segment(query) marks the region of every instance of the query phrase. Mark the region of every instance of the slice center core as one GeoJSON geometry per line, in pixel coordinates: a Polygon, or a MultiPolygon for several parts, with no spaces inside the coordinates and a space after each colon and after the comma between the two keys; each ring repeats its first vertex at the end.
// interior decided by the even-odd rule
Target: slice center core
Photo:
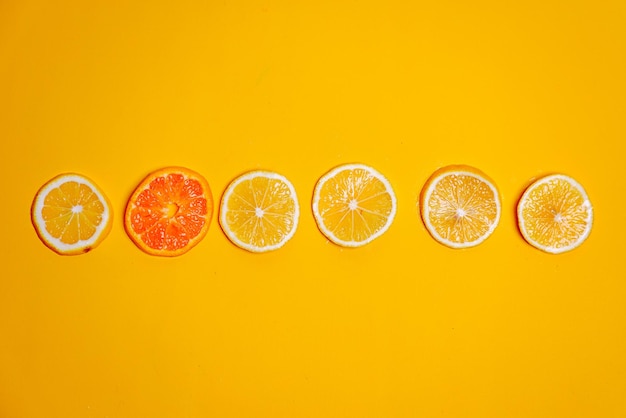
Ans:
{"type": "Polygon", "coordinates": [[[171,202],[167,204],[167,205],[163,210],[167,218],[170,218],[174,217],[177,213],[179,209],[179,206],[175,203],[171,202]]]}

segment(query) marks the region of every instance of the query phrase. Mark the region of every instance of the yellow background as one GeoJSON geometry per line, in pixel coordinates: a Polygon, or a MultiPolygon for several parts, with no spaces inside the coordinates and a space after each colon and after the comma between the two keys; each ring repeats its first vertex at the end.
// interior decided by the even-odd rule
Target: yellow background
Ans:
{"type": "Polygon", "coordinates": [[[276,1],[50,1],[6,0],[0,1],[0,175],[3,267],[0,282],[0,417],[626,417],[626,295],[623,161],[626,126],[626,4],[622,1],[276,1]],[[231,245],[213,219],[207,238],[185,256],[172,259],[151,257],[139,251],[125,234],[121,220],[127,197],[146,173],[166,165],[184,165],[206,176],[217,204],[229,180],[255,167],[278,171],[294,182],[303,212],[294,240],[273,254],[253,255],[231,245]],[[317,230],[309,207],[315,181],[331,167],[346,162],[369,163],[388,177],[398,196],[397,218],[387,233],[363,249],[350,250],[331,245],[317,230]],[[422,185],[436,168],[453,163],[473,164],[496,180],[503,198],[503,216],[494,234],[479,247],[458,251],[441,246],[428,235],[415,208],[422,185]],[[68,170],[86,174],[102,187],[112,201],[115,217],[111,235],[94,251],[84,256],[58,257],[38,240],[28,214],[36,190],[51,177],[68,170]],[[551,172],[568,173],[584,185],[595,208],[595,226],[587,242],[573,252],[557,256],[542,253],[526,244],[516,230],[515,201],[532,178],[551,172]]]}

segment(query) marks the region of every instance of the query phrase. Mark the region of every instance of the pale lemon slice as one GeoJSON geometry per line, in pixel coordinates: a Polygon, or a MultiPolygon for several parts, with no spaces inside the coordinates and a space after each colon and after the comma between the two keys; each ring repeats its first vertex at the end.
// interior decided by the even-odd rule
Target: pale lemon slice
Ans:
{"type": "Polygon", "coordinates": [[[446,246],[453,248],[466,248],[475,246],[481,243],[493,233],[499,222],[501,211],[501,203],[498,191],[493,181],[481,171],[473,167],[462,165],[451,165],[438,170],[430,177],[422,190],[420,202],[422,219],[428,231],[435,240],[446,246]]]}
{"type": "Polygon", "coordinates": [[[42,186],[35,196],[31,209],[31,218],[36,231],[43,243],[58,254],[67,255],[76,255],[88,252],[100,244],[110,232],[112,215],[111,206],[108,199],[98,186],[92,181],[84,176],[73,173],[65,173],[52,179],[42,186]]]}
{"type": "Polygon", "coordinates": [[[299,219],[299,205],[295,189],[291,182],[285,177],[277,173],[268,171],[252,171],[241,176],[232,181],[225,191],[222,198],[219,218],[220,224],[227,237],[238,247],[257,253],[275,250],[285,245],[295,234],[299,219]]]}
{"type": "Polygon", "coordinates": [[[541,178],[529,186],[520,199],[517,211],[519,229],[526,241],[535,247],[546,252],[556,254],[572,250],[581,245],[587,238],[591,231],[593,220],[593,211],[591,203],[583,187],[571,177],[561,174],[555,174],[541,178]]]}
{"type": "Polygon", "coordinates": [[[393,222],[396,212],[397,202],[395,194],[389,181],[380,173],[371,167],[361,164],[346,164],[333,169],[320,178],[315,188],[312,204],[313,214],[319,229],[330,241],[341,246],[350,247],[360,247],[371,242],[386,232],[393,222]]]}

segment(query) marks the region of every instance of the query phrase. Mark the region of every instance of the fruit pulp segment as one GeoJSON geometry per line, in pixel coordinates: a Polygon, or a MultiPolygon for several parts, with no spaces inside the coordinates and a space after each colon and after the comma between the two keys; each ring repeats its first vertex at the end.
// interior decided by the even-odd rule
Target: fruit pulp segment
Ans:
{"type": "Polygon", "coordinates": [[[205,197],[203,188],[199,181],[179,174],[169,174],[166,176],[158,177],[150,182],[147,188],[141,191],[137,197],[131,212],[131,225],[134,232],[140,235],[143,242],[151,248],[158,249],[176,250],[185,246],[194,238],[199,235],[206,221],[206,216],[208,212],[207,201],[205,197]]]}
{"type": "Polygon", "coordinates": [[[343,171],[328,179],[320,191],[320,199],[318,203],[318,210],[324,221],[325,226],[339,239],[343,241],[363,241],[370,237],[383,228],[392,212],[393,208],[392,199],[384,183],[367,171],[362,169],[352,169],[343,171]]]}
{"type": "Polygon", "coordinates": [[[97,227],[103,220],[104,205],[90,187],[84,184],[69,181],[51,190],[45,197],[41,215],[45,222],[46,229],[50,235],[67,244],[74,244],[81,240],[86,240],[92,237],[97,227]]]}
{"type": "Polygon", "coordinates": [[[496,220],[498,211],[496,201],[496,197],[491,187],[482,180],[474,176],[459,174],[453,174],[441,178],[435,185],[427,203],[429,211],[429,221],[437,232],[444,238],[455,243],[465,243],[474,241],[486,235],[496,220]]]}
{"type": "Polygon", "coordinates": [[[226,221],[232,232],[239,240],[258,247],[262,247],[280,244],[294,227],[296,212],[296,202],[289,187],[282,180],[259,176],[243,181],[235,186],[227,203],[226,221]]]}
{"type": "Polygon", "coordinates": [[[580,238],[588,227],[590,215],[590,206],[582,194],[568,182],[557,179],[552,179],[536,186],[527,196],[522,209],[522,215],[526,232],[530,238],[543,245],[555,248],[563,248],[569,246],[580,238]]]}

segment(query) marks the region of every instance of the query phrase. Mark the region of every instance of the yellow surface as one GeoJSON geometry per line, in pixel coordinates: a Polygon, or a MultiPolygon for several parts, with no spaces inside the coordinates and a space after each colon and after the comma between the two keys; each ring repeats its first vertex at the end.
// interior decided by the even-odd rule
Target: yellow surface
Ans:
{"type": "Polygon", "coordinates": [[[0,293],[0,417],[626,417],[626,292],[623,163],[626,132],[626,8],[623,1],[392,1],[388,2],[200,1],[164,2],[3,0],[0,5],[0,182],[3,229],[0,293]],[[205,175],[217,200],[231,179],[256,167],[278,171],[294,182],[303,209],[298,232],[284,248],[269,254],[251,254],[232,245],[218,227],[215,214],[207,237],[186,255],[172,259],[151,257],[139,251],[125,234],[121,221],[126,199],[145,174],[164,165],[184,165],[205,175]],[[315,181],[331,167],[348,161],[368,163],[388,177],[398,195],[398,214],[388,233],[366,247],[350,250],[331,245],[315,227],[309,205],[315,181]],[[503,197],[502,223],[480,247],[457,252],[434,242],[421,223],[416,206],[421,186],[435,169],[454,162],[477,166],[496,181],[503,197]],[[94,251],[84,256],[60,257],[41,244],[29,220],[29,206],[39,186],[65,170],[86,174],[101,186],[112,201],[115,219],[111,235],[94,251]],[[587,242],[571,253],[555,256],[531,248],[518,233],[514,216],[516,200],[533,176],[562,171],[582,183],[595,206],[595,226],[587,242]]]}

